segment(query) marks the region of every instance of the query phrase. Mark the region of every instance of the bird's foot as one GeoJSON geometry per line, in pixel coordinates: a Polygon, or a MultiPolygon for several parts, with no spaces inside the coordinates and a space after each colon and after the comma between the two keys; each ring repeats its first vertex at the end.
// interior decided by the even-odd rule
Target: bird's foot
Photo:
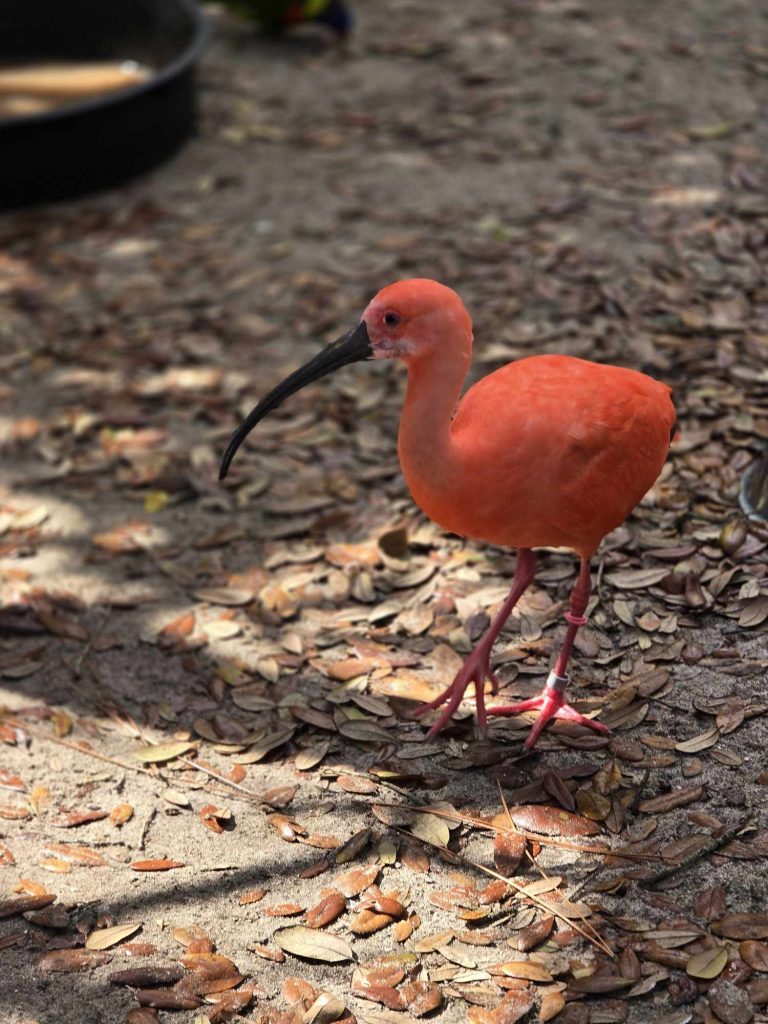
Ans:
{"type": "Polygon", "coordinates": [[[532,710],[540,710],[539,715],[533,725],[524,745],[526,751],[532,750],[542,732],[550,720],[557,718],[585,726],[599,733],[607,735],[611,733],[607,726],[580,713],[564,701],[563,695],[568,681],[568,676],[558,676],[551,671],[544,689],[537,697],[509,705],[488,708],[488,714],[499,715],[515,715],[532,710]]]}
{"type": "Polygon", "coordinates": [[[487,720],[484,689],[486,679],[490,680],[492,693],[497,695],[500,684],[498,677],[492,672],[489,665],[490,653],[490,646],[481,642],[468,656],[451,684],[432,701],[420,707],[415,713],[416,718],[430,710],[434,710],[443,705],[447,705],[437,720],[431,727],[425,738],[430,739],[437,735],[450,720],[461,702],[470,683],[474,683],[478,722],[484,733],[487,729],[487,720]]]}

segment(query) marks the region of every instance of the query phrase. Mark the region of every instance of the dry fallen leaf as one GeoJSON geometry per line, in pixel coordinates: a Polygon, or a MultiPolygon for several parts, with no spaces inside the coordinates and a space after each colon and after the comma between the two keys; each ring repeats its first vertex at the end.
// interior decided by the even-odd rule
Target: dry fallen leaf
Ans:
{"type": "Polygon", "coordinates": [[[121,942],[135,934],[142,928],[141,923],[131,923],[95,930],[88,935],[85,945],[87,950],[105,950],[121,942]]]}
{"type": "Polygon", "coordinates": [[[335,963],[354,960],[355,956],[350,946],[345,940],[338,936],[317,931],[305,926],[296,926],[291,928],[280,929],[274,933],[273,939],[281,949],[296,956],[328,963],[335,963]]]}

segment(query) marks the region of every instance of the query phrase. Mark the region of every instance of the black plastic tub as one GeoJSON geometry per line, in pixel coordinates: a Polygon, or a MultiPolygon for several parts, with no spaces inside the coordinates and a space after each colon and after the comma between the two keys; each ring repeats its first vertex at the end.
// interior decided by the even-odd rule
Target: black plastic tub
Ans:
{"type": "Polygon", "coordinates": [[[114,186],[151,168],[175,153],[195,128],[195,68],[203,49],[205,21],[194,0],[0,0],[0,65],[31,60],[119,61],[134,60],[153,69],[150,78],[126,89],[36,115],[0,119],[0,210],[69,198],[114,186]]]}

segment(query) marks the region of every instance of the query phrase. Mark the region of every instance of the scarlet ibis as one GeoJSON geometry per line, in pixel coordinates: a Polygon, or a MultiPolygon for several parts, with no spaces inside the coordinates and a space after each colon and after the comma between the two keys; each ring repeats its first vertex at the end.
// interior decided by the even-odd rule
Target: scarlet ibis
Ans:
{"type": "Polygon", "coordinates": [[[559,717],[607,734],[607,726],[583,715],[564,702],[569,657],[578,628],[583,625],[591,590],[589,561],[604,536],[623,522],[656,480],[667,455],[676,419],[669,388],[643,373],[563,355],[534,355],[509,363],[479,381],[458,401],[471,360],[473,336],[471,318],[455,291],[430,279],[412,279],[388,285],[370,301],[359,324],[286,378],[263,398],[232,436],[221,463],[220,480],[226,476],[233,457],[247,435],[266,414],[299,389],[348,364],[367,359],[400,359],[408,369],[407,391],[399,427],[398,450],[403,473],[416,504],[443,529],[477,540],[518,549],[511,591],[476,648],[470,653],[452,683],[418,714],[446,705],[427,735],[437,735],[456,711],[469,684],[473,682],[479,725],[486,730],[487,714],[514,715],[534,709],[540,712],[524,746],[530,751],[549,720],[559,717]],[[567,626],[560,653],[540,695],[509,706],[485,707],[485,680],[495,696],[500,683],[490,667],[492,645],[522,594],[534,579],[537,547],[566,547],[580,558],[580,567],[565,616],[567,626]]]}

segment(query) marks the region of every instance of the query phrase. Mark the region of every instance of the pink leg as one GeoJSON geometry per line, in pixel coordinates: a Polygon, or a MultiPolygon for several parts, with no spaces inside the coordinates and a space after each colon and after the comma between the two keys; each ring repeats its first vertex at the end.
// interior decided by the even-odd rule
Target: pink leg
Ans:
{"type": "Polygon", "coordinates": [[[591,591],[591,582],[588,562],[582,559],[579,575],[571,593],[569,610],[566,614],[568,625],[563,644],[554,669],[550,674],[540,696],[511,705],[490,708],[489,713],[499,715],[516,715],[529,710],[540,710],[539,714],[524,745],[524,750],[531,750],[545,727],[551,719],[558,718],[584,725],[600,733],[608,734],[610,730],[604,725],[581,714],[564,702],[563,694],[568,682],[567,667],[572,647],[578,628],[586,622],[584,615],[591,591]]]}
{"type": "Polygon", "coordinates": [[[533,580],[536,566],[536,557],[530,549],[519,549],[512,588],[502,607],[492,622],[486,634],[477,646],[469,655],[450,686],[431,702],[420,707],[415,713],[417,717],[446,703],[446,707],[425,737],[430,739],[439,733],[451,718],[459,705],[469,684],[474,683],[478,722],[484,732],[487,727],[484,690],[485,678],[491,679],[492,694],[498,693],[499,681],[491,671],[489,665],[492,646],[520,597],[533,580]]]}

